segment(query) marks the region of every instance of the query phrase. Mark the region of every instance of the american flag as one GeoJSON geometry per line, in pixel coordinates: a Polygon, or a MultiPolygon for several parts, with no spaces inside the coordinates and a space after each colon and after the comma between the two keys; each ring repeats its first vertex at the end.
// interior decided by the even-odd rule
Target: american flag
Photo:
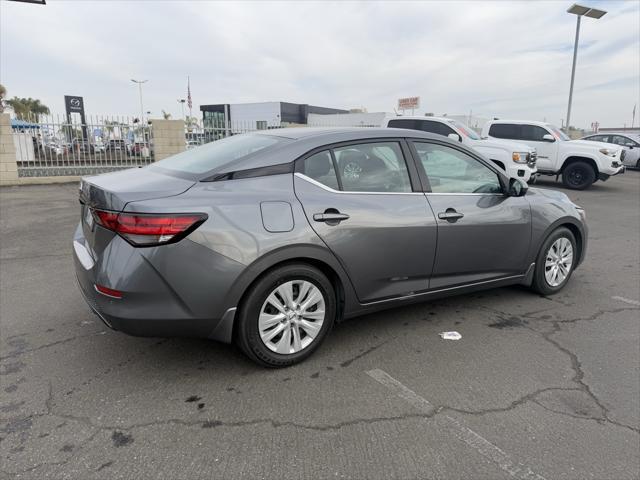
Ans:
{"type": "Polygon", "coordinates": [[[192,101],[190,87],[190,79],[188,76],[188,82],[187,101],[188,107],[191,111],[192,107],[192,101]]]}

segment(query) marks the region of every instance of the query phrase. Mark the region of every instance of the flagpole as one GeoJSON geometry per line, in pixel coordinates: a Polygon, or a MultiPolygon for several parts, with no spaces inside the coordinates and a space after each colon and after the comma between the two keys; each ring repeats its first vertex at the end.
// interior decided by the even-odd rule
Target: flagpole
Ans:
{"type": "Polygon", "coordinates": [[[188,75],[188,102],[189,112],[189,116],[192,117],[192,104],[190,88],[190,78],[188,75]]]}
{"type": "Polygon", "coordinates": [[[637,104],[635,104],[633,110],[632,120],[631,129],[635,128],[634,127],[635,120],[636,108],[637,104]]]}

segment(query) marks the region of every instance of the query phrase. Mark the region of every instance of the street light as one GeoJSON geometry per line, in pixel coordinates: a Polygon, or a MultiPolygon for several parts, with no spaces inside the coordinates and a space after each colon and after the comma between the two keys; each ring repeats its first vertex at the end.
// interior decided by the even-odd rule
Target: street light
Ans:
{"type": "Polygon", "coordinates": [[[570,87],[567,113],[566,120],[566,133],[569,134],[570,128],[570,121],[575,71],[579,38],[580,26],[582,16],[586,16],[595,19],[599,19],[607,13],[606,11],[583,6],[574,3],[567,11],[568,13],[575,14],[577,18],[576,30],[574,47],[572,69],[570,87]]]}
{"type": "Polygon", "coordinates": [[[142,84],[148,82],[148,80],[139,80],[131,79],[132,82],[138,84],[139,89],[140,105],[140,111],[141,115],[140,120],[141,124],[143,121],[144,113],[142,95],[142,84]]]}
{"type": "Polygon", "coordinates": [[[185,116],[184,105],[186,101],[185,99],[178,99],[177,102],[181,104],[182,113],[182,117],[183,121],[185,120],[185,116]]]}

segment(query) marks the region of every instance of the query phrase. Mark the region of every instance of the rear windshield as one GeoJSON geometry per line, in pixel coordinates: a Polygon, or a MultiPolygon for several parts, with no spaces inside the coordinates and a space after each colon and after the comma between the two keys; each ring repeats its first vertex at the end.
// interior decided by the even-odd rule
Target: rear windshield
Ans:
{"type": "Polygon", "coordinates": [[[215,141],[196,148],[190,149],[178,154],[154,163],[154,166],[169,170],[191,174],[203,174],[264,149],[288,141],[284,138],[259,134],[242,134],[215,141]]]}

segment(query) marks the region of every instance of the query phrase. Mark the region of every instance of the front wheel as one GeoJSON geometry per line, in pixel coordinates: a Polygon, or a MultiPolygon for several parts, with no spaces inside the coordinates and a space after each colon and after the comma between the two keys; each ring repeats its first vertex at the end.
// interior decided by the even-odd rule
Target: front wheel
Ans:
{"type": "Polygon", "coordinates": [[[577,190],[584,190],[593,184],[596,179],[596,172],[593,167],[589,163],[582,161],[576,161],[566,166],[562,173],[562,181],[565,187],[577,190]]]}
{"type": "Polygon", "coordinates": [[[551,233],[544,242],[537,257],[532,288],[539,293],[545,295],[550,295],[559,292],[567,283],[573,271],[577,258],[576,240],[572,232],[568,229],[564,227],[560,227],[551,233]]]}
{"type": "Polygon", "coordinates": [[[290,264],[272,270],[254,284],[248,292],[242,303],[239,313],[236,341],[245,354],[258,363],[270,367],[285,367],[300,362],[310,356],[322,342],[333,325],[336,315],[336,302],[334,289],[331,283],[321,271],[309,265],[303,264],[290,264]]]}

